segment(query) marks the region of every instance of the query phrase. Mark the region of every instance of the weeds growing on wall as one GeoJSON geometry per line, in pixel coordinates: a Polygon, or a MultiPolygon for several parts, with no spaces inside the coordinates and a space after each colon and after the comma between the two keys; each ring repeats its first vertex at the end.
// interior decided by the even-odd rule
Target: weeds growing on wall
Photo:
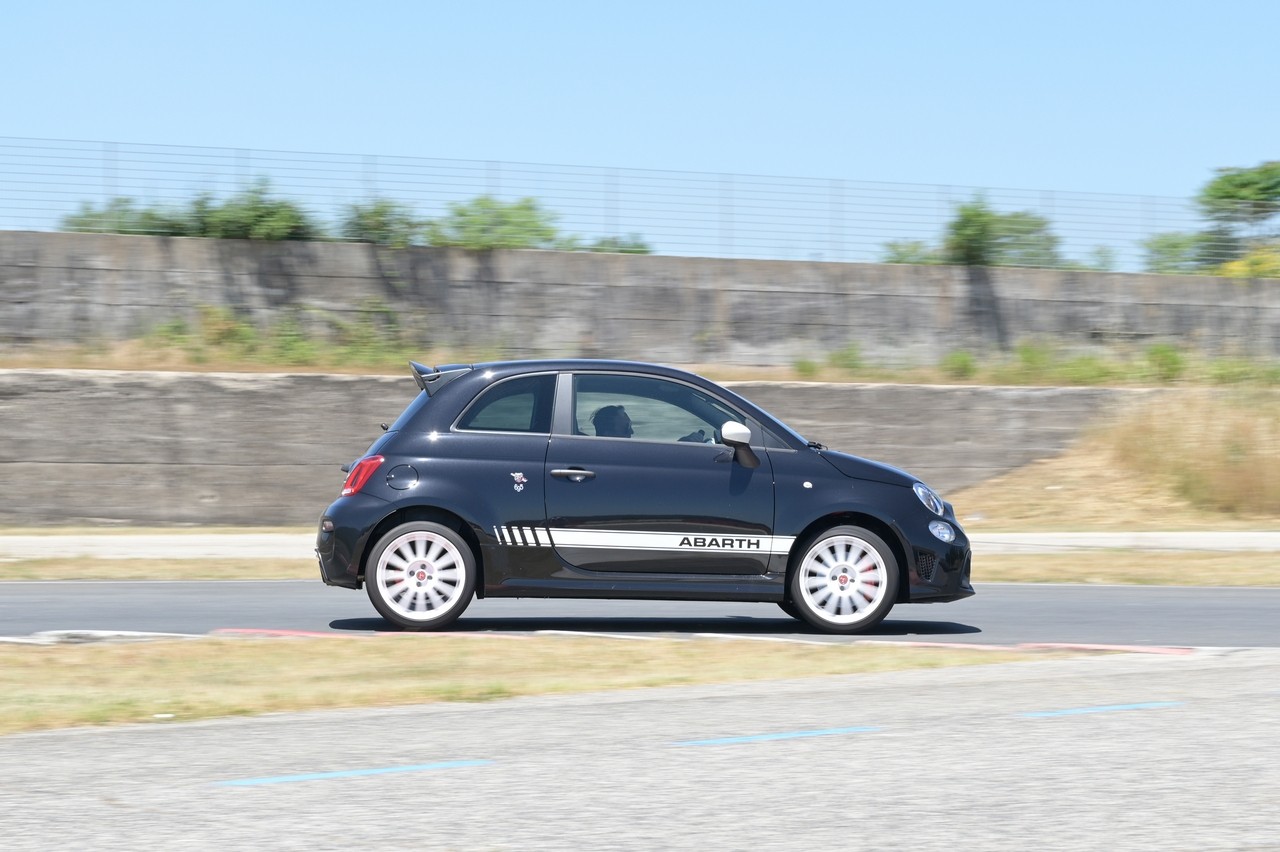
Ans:
{"type": "Polygon", "coordinates": [[[373,369],[401,366],[419,350],[406,337],[393,311],[372,301],[348,318],[329,316],[314,318],[308,324],[302,312],[291,312],[267,326],[260,326],[228,309],[208,306],[199,309],[193,322],[176,318],[154,328],[144,341],[146,350],[171,352],[175,365],[222,367],[249,366],[275,368],[304,367],[312,368],[373,369]]]}
{"type": "Polygon", "coordinates": [[[1005,355],[981,355],[963,350],[949,351],[933,367],[887,368],[868,363],[855,345],[834,351],[821,362],[808,357],[791,362],[791,377],[811,381],[878,381],[939,383],[958,382],[988,385],[1035,386],[1131,386],[1216,385],[1280,386],[1280,361],[1239,358],[1208,358],[1192,355],[1169,343],[1157,343],[1138,349],[1082,354],[1046,340],[1023,340],[1005,355]]]}
{"type": "MultiPolygon", "coordinates": [[[[346,313],[294,309],[265,325],[225,308],[205,306],[188,318],[175,318],[158,325],[141,339],[120,343],[20,349],[0,352],[0,367],[233,370],[297,370],[353,373],[402,371],[408,359],[458,364],[544,355],[490,345],[439,347],[421,333],[422,324],[406,318],[378,300],[371,300],[346,313]]],[[[1048,341],[1020,341],[1010,353],[994,355],[957,350],[946,353],[935,366],[887,367],[871,363],[856,344],[801,357],[786,365],[739,367],[712,362],[693,366],[697,371],[719,380],[758,379],[850,382],[945,383],[1040,386],[1213,386],[1280,387],[1280,361],[1230,357],[1209,358],[1189,353],[1167,342],[1142,348],[1084,355],[1048,341]]],[[[555,354],[570,358],[584,353],[562,352],[555,354]]]]}

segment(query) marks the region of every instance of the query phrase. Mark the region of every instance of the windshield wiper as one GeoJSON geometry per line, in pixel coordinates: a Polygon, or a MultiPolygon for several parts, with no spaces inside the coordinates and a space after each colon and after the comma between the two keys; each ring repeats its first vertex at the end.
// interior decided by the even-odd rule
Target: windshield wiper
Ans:
{"type": "Polygon", "coordinates": [[[812,449],[819,450],[824,450],[828,449],[825,445],[815,441],[808,441],[807,446],[812,449]]]}

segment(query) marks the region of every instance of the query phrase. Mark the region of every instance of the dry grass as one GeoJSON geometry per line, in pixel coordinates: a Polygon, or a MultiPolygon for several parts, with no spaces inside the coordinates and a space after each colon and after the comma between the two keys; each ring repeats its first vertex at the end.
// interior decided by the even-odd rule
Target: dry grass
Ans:
{"type": "Polygon", "coordinates": [[[402,705],[442,701],[480,701],[528,695],[804,677],[1040,659],[1065,654],[857,645],[788,645],[706,640],[641,642],[563,637],[472,637],[409,635],[366,638],[284,639],[236,639],[77,646],[0,646],[0,734],[73,726],[155,721],[159,717],[183,720],[324,708],[402,705]]]}
{"type": "Polygon", "coordinates": [[[984,582],[1119,584],[1175,586],[1233,586],[1280,587],[1280,553],[1185,553],[1109,550],[1060,554],[1008,555],[979,556],[974,559],[973,578],[978,585],[984,582]]]}
{"type": "Polygon", "coordinates": [[[1064,454],[1032,464],[947,497],[956,507],[966,528],[972,531],[1232,530],[1280,528],[1280,393],[1261,389],[1211,390],[1186,390],[1126,411],[1090,432],[1064,454]]]}
{"type": "Polygon", "coordinates": [[[1185,391],[1172,398],[1160,399],[1131,413],[1104,433],[1119,460],[1140,476],[1164,476],[1184,498],[1202,509],[1231,513],[1250,513],[1280,516],[1280,393],[1261,389],[1240,389],[1233,391],[1185,391]]]}
{"type": "Polygon", "coordinates": [[[77,558],[73,560],[60,559],[17,560],[8,562],[0,561],[0,581],[105,580],[276,580],[303,579],[319,581],[317,562],[313,559],[288,560],[274,559],[200,559],[196,560],[124,559],[93,559],[77,558]]]}

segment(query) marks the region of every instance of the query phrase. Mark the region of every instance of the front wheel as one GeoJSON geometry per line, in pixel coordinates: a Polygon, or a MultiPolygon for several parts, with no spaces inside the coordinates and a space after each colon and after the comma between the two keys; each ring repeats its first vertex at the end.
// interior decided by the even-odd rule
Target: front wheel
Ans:
{"type": "Polygon", "coordinates": [[[799,618],[825,632],[850,634],[865,631],[882,621],[895,604],[899,581],[899,568],[892,550],[879,536],[864,528],[853,526],[836,526],[819,533],[805,544],[790,578],[790,602],[799,618]]]}
{"type": "Polygon", "coordinates": [[[474,592],[476,577],[475,557],[469,546],[454,530],[436,523],[420,521],[399,525],[382,537],[371,551],[366,567],[365,585],[371,602],[380,614],[400,627],[409,630],[439,629],[452,624],[467,607],[474,592]]]}

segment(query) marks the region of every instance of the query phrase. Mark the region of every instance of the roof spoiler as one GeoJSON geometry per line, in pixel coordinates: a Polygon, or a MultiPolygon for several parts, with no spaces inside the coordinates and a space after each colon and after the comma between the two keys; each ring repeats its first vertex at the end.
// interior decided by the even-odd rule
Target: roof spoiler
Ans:
{"type": "Polygon", "coordinates": [[[447,365],[439,367],[430,367],[411,360],[409,364],[419,387],[430,396],[450,381],[474,369],[472,365],[447,365]]]}

